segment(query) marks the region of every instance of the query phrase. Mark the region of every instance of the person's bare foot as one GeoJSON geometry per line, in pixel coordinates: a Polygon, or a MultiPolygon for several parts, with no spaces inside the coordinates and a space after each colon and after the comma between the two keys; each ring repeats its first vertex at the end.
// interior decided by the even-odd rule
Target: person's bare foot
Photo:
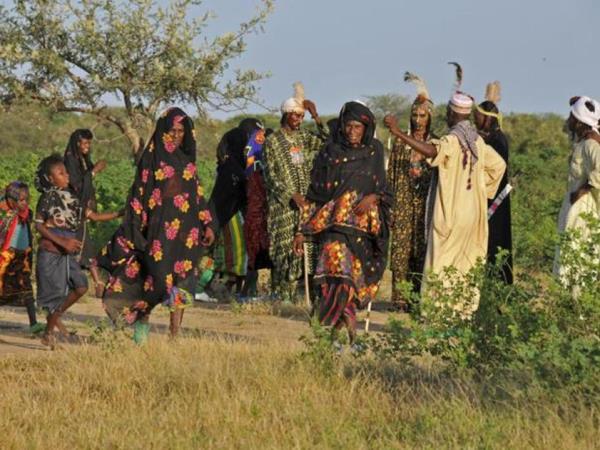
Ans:
{"type": "Polygon", "coordinates": [[[52,334],[44,334],[41,339],[41,343],[45,346],[49,347],[51,351],[52,350],[55,350],[56,346],[56,339],[54,335],[52,334]]]}
{"type": "Polygon", "coordinates": [[[61,319],[58,319],[56,323],[56,328],[61,336],[65,336],[66,337],[70,336],[74,336],[78,333],[75,331],[69,331],[64,324],[61,319]]]}

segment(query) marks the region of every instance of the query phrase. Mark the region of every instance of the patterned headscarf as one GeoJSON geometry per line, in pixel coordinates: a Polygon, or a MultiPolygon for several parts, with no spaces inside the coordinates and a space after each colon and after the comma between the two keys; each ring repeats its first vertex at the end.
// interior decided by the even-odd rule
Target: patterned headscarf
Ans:
{"type": "Polygon", "coordinates": [[[463,168],[464,170],[469,163],[469,176],[467,188],[469,191],[471,188],[471,174],[474,166],[478,160],[478,151],[476,143],[479,137],[476,127],[468,120],[462,120],[451,128],[449,134],[457,137],[463,153],[463,168]],[[469,159],[469,153],[471,156],[469,159]]]}

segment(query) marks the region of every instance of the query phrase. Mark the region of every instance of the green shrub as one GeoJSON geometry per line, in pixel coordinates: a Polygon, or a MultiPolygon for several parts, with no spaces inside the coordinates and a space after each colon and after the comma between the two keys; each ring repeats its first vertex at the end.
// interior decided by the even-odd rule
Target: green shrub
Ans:
{"type": "Polygon", "coordinates": [[[505,285],[498,276],[501,259],[495,267],[476,266],[466,277],[460,277],[453,268],[432,279],[428,292],[435,293],[425,297],[417,311],[409,321],[390,320],[389,333],[372,340],[372,348],[379,357],[411,362],[417,355],[430,354],[445,362],[450,370],[469,369],[480,376],[509,378],[551,389],[565,389],[584,393],[595,399],[600,392],[600,263],[598,258],[600,246],[600,221],[589,219],[590,233],[584,236],[577,232],[568,233],[561,242],[561,262],[568,267],[567,275],[558,280],[551,279],[543,285],[530,275],[522,274],[517,276],[514,285],[505,285]],[[471,318],[464,312],[476,289],[480,292],[479,308],[471,318]]]}

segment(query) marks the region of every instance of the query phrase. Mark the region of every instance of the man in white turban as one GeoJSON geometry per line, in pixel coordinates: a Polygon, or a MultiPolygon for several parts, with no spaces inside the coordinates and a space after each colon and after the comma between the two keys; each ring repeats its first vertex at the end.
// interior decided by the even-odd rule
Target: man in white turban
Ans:
{"type": "MultiPolygon", "coordinates": [[[[588,214],[596,218],[600,218],[600,136],[599,132],[600,120],[600,103],[590,97],[582,96],[572,98],[570,103],[571,107],[567,125],[573,142],[573,146],[569,161],[569,168],[567,189],[559,215],[558,224],[559,233],[576,229],[580,231],[583,238],[589,235],[589,224],[585,221],[583,216],[588,214]]],[[[560,254],[557,250],[554,267],[554,273],[564,278],[568,268],[560,262],[560,254]]]]}
{"type": "MultiPolygon", "coordinates": [[[[304,197],[310,182],[310,173],[314,156],[318,153],[327,137],[327,133],[318,115],[315,104],[305,98],[302,83],[294,83],[294,96],[283,102],[281,106],[281,128],[267,138],[263,151],[265,179],[268,203],[268,226],[270,241],[270,256],[273,266],[271,273],[271,281],[272,293],[275,299],[292,303],[295,299],[297,283],[303,272],[303,259],[293,253],[293,238],[298,225],[300,207],[306,202],[304,197]],[[306,109],[318,126],[318,134],[301,128],[306,109]]],[[[311,262],[310,273],[314,267],[312,263],[314,254],[311,242],[307,244],[307,256],[311,262]]]]}

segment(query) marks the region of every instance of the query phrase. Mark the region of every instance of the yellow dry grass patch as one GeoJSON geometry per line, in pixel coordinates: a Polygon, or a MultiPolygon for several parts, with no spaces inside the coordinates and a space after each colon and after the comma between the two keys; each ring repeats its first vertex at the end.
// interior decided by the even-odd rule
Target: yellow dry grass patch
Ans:
{"type": "Polygon", "coordinates": [[[275,342],[263,344],[202,338],[182,338],[172,343],[162,336],[153,335],[148,345],[140,349],[124,339],[111,338],[99,344],[73,347],[41,355],[21,354],[0,360],[0,403],[2,407],[0,422],[0,440],[2,449],[23,448],[124,448],[248,448],[252,449],[323,448],[592,448],[599,439],[597,410],[581,408],[565,416],[557,407],[540,405],[530,408],[500,408],[496,410],[483,406],[469,388],[439,389],[440,384],[432,385],[400,377],[384,388],[380,371],[352,376],[320,370],[318,363],[301,358],[286,345],[275,342]]]}

